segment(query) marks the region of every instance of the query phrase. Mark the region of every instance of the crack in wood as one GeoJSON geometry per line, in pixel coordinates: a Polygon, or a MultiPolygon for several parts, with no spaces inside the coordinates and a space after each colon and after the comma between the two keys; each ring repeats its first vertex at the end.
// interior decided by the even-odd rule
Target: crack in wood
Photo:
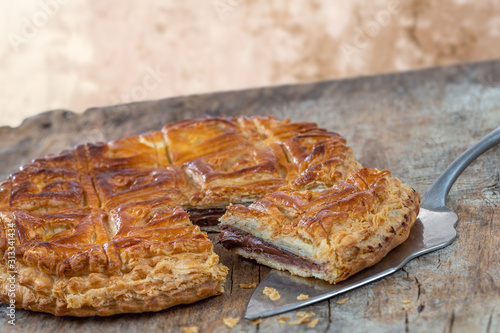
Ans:
{"type": "Polygon", "coordinates": [[[415,275],[415,281],[417,285],[418,289],[417,297],[417,301],[419,300],[421,293],[421,289],[422,287],[417,277],[415,275]]]}
{"type": "Polygon", "coordinates": [[[491,331],[492,320],[493,314],[495,310],[495,308],[493,308],[491,312],[489,317],[487,326],[486,331],[486,333],[490,333],[491,331]]]}
{"type": "Polygon", "coordinates": [[[233,279],[234,265],[234,261],[232,261],[230,273],[230,293],[228,294],[232,295],[233,287],[233,283],[234,283],[233,279]]]}
{"type": "Polygon", "coordinates": [[[455,317],[455,309],[453,309],[451,315],[449,322],[449,328],[448,332],[450,333],[453,332],[453,328],[455,317]]]}
{"type": "Polygon", "coordinates": [[[493,184],[484,186],[484,189],[489,189],[493,190],[498,187],[498,186],[500,182],[500,172],[497,171],[492,178],[493,180],[493,184]]]}
{"type": "Polygon", "coordinates": [[[332,321],[331,314],[332,314],[331,309],[331,300],[329,300],[331,299],[327,300],[328,308],[328,321],[327,328],[326,326],[324,333],[325,331],[325,333],[329,331],[332,321]]]}
{"type": "MultiPolygon", "coordinates": [[[[490,197],[493,195],[489,195],[483,188],[482,192],[484,201],[491,206],[491,207],[493,211],[492,215],[493,215],[496,208],[498,208],[498,206],[490,197]]],[[[491,190],[492,194],[496,196],[498,194],[493,190],[491,190]]]]}
{"type": "Polygon", "coordinates": [[[409,332],[409,324],[408,313],[409,312],[405,311],[405,332],[409,332]]]}
{"type": "Polygon", "coordinates": [[[409,280],[410,280],[408,271],[407,271],[403,266],[402,271],[406,273],[406,279],[409,280]]]}

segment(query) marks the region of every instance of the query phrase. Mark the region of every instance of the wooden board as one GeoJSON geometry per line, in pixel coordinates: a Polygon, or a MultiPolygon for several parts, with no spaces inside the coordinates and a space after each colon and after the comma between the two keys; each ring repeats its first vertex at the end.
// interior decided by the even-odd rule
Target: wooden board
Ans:
{"type": "MultiPolygon", "coordinates": [[[[0,127],[0,179],[31,159],[88,141],[110,140],[159,128],[166,123],[203,115],[273,115],[290,118],[294,121],[313,121],[346,137],[360,162],[367,166],[387,169],[422,193],[451,161],[469,146],[500,124],[500,60],[413,72],[289,86],[284,86],[183,97],[87,110],[83,115],[65,111],[53,111],[28,119],[18,128],[0,127]]],[[[451,246],[412,261],[401,271],[379,281],[301,310],[316,313],[319,323],[313,331],[344,332],[500,332],[500,262],[498,252],[500,247],[499,172],[500,147],[496,147],[481,157],[468,168],[453,187],[448,198],[448,206],[459,214],[458,238],[451,246]],[[337,301],[347,297],[348,301],[341,305],[337,301]]],[[[1,305],[0,332],[179,332],[186,326],[199,326],[202,332],[229,332],[221,320],[225,317],[241,317],[252,290],[240,290],[239,283],[259,282],[269,270],[265,267],[231,254],[216,244],[216,251],[231,270],[225,285],[225,294],[190,305],[174,307],[161,312],[136,315],[121,315],[105,318],[60,318],[46,314],[17,310],[16,327],[7,324],[6,305],[1,305]]],[[[243,319],[233,330],[239,332],[302,332],[306,326],[290,326],[278,323],[277,317],[269,317],[257,326],[243,319]]],[[[285,315],[293,319],[298,310],[285,315]]]]}

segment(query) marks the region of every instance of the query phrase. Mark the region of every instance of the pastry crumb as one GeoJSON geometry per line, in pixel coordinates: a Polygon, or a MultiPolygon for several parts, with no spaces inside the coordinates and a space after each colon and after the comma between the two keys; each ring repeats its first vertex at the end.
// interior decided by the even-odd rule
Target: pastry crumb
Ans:
{"type": "Polygon", "coordinates": [[[339,304],[342,304],[346,302],[348,299],[349,301],[349,298],[345,298],[336,302],[339,304]]]}
{"type": "Polygon", "coordinates": [[[316,315],[316,314],[311,312],[307,313],[302,311],[300,312],[299,312],[296,314],[298,318],[299,317],[312,317],[316,315]]]}
{"type": "Polygon", "coordinates": [[[232,328],[237,325],[240,319],[239,317],[235,318],[228,317],[223,319],[224,324],[229,328],[232,328]]]}
{"type": "Polygon", "coordinates": [[[251,319],[252,324],[256,326],[263,322],[264,321],[260,318],[252,320],[251,319]]]}
{"type": "Polygon", "coordinates": [[[392,290],[390,290],[389,292],[390,294],[394,294],[396,293],[392,290]]]}
{"type": "Polygon", "coordinates": [[[198,333],[199,331],[199,327],[195,326],[186,326],[188,327],[183,327],[182,332],[185,333],[198,333]]]}
{"type": "Polygon", "coordinates": [[[241,284],[239,285],[241,289],[252,289],[256,287],[257,285],[257,283],[250,283],[246,284],[241,284]]]}
{"type": "Polygon", "coordinates": [[[409,304],[412,302],[408,300],[403,300],[403,303],[405,304],[409,304]]]}
{"type": "Polygon", "coordinates": [[[277,318],[279,323],[282,324],[283,324],[288,321],[290,320],[290,318],[285,316],[281,316],[277,318]]]}
{"type": "Polygon", "coordinates": [[[315,328],[318,323],[318,318],[317,318],[313,320],[306,326],[309,328],[315,328]]]}
{"type": "Polygon", "coordinates": [[[309,298],[309,296],[304,294],[300,294],[297,298],[297,300],[308,300],[309,298]]]}
{"type": "Polygon", "coordinates": [[[273,301],[280,299],[280,295],[278,291],[276,289],[268,287],[265,287],[262,293],[266,295],[273,301]]]}
{"type": "Polygon", "coordinates": [[[299,325],[310,322],[310,321],[309,317],[299,317],[299,318],[295,320],[288,323],[290,325],[299,325]]]}

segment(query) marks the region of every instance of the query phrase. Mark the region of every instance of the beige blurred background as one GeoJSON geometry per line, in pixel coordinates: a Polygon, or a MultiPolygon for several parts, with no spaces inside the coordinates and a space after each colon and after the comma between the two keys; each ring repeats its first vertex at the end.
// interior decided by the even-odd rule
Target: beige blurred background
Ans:
{"type": "Polygon", "coordinates": [[[130,1],[70,0],[11,1],[1,0],[0,5],[0,102],[0,125],[16,126],[26,117],[43,111],[61,108],[81,112],[90,107],[189,94],[289,83],[296,83],[407,70],[431,66],[500,58],[500,0],[375,0],[298,1],[272,0],[261,1],[239,0],[130,1]]]}

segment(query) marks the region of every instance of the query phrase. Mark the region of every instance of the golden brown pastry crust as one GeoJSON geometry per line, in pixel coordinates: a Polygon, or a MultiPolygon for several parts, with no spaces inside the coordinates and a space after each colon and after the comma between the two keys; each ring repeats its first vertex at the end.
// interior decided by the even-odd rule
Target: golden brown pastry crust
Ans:
{"type": "MultiPolygon", "coordinates": [[[[8,275],[6,265],[8,244],[6,231],[11,223],[16,226],[16,265],[19,273],[16,294],[16,306],[61,315],[86,316],[133,312],[156,311],[181,303],[188,303],[220,293],[228,269],[219,263],[212,244],[198,227],[192,224],[186,211],[223,209],[231,203],[246,204],[281,193],[319,193],[346,179],[361,168],[344,139],[337,134],[319,128],[313,123],[292,123],[288,120],[279,121],[273,117],[210,118],[206,117],[166,125],[163,129],[106,143],[88,143],[45,158],[38,159],[23,167],[0,186],[0,281],[5,282],[8,275]]],[[[3,283],[0,300],[8,303],[7,284],[3,283]]]]}
{"type": "Polygon", "coordinates": [[[203,232],[189,221],[189,215],[179,206],[189,203],[188,196],[194,192],[188,185],[181,167],[171,164],[167,157],[162,131],[156,131],[107,143],[90,143],[50,156],[32,161],[0,185],[0,280],[2,284],[0,300],[9,303],[8,290],[7,250],[9,246],[6,231],[13,224],[16,231],[16,306],[61,315],[83,316],[98,315],[104,316],[126,312],[158,311],[177,304],[188,303],[222,293],[227,269],[219,263],[211,242],[203,232]]]}
{"type": "Polygon", "coordinates": [[[300,276],[321,278],[332,283],[341,281],[355,273],[378,262],[392,249],[406,240],[418,214],[420,201],[419,194],[396,178],[392,178],[387,170],[381,170],[362,168],[343,181],[324,191],[276,192],[269,195],[247,207],[240,205],[231,205],[221,219],[222,228],[221,241],[224,245],[229,236],[224,236],[224,227],[228,226],[251,234],[260,240],[314,264],[308,266],[282,261],[275,257],[270,257],[259,251],[252,251],[252,247],[236,246],[228,241],[227,247],[241,255],[277,269],[286,270],[300,276]]]}

